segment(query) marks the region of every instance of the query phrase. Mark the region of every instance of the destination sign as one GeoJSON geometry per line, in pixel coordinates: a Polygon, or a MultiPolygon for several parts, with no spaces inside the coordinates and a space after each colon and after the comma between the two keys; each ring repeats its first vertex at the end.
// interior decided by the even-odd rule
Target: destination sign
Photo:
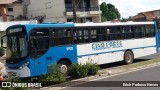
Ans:
{"type": "Polygon", "coordinates": [[[92,44],[92,49],[95,50],[101,50],[105,49],[118,48],[122,47],[122,41],[112,41],[108,42],[96,43],[92,44]]]}
{"type": "Polygon", "coordinates": [[[14,28],[9,30],[9,33],[13,33],[22,32],[22,27],[18,28],[14,28]]]}

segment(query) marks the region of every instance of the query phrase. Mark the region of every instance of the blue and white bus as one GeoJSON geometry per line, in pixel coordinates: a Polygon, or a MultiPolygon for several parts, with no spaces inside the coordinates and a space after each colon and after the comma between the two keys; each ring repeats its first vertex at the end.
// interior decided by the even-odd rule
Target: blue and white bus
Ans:
{"type": "Polygon", "coordinates": [[[7,42],[6,54],[6,58],[7,75],[10,75],[22,77],[30,77],[39,76],[48,73],[48,66],[51,64],[59,64],[62,71],[66,71],[69,65],[75,63],[79,63],[83,64],[88,63],[97,63],[98,65],[115,62],[120,61],[124,61],[128,64],[132,63],[134,59],[140,57],[148,55],[159,52],[160,48],[158,30],[155,22],[123,22],[119,23],[76,23],[78,24],[72,23],[61,23],[53,24],[51,23],[37,24],[15,25],[10,27],[6,30],[7,42]]]}

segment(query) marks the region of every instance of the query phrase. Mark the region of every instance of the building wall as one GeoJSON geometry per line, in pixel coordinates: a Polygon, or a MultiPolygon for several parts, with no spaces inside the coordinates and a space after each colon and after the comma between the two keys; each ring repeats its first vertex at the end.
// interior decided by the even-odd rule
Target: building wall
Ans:
{"type": "Polygon", "coordinates": [[[8,4],[4,5],[0,5],[1,16],[0,17],[0,21],[9,21],[14,18],[16,18],[21,15],[23,16],[23,10],[22,3],[18,2],[16,2],[11,4],[6,5],[8,4]],[[10,11],[9,12],[9,10],[10,10],[10,11]]]}
{"type": "Polygon", "coordinates": [[[91,0],[90,3],[91,3],[91,7],[95,7],[100,5],[99,4],[98,0],[91,0]]]}
{"type": "Polygon", "coordinates": [[[160,10],[156,10],[158,11],[154,11],[154,13],[157,17],[160,16],[160,10]]]}
{"type": "Polygon", "coordinates": [[[7,21],[6,12],[6,7],[5,9],[6,5],[0,5],[0,12],[1,16],[0,16],[2,19],[2,21],[7,21]]]}
{"type": "MultiPolygon", "coordinates": [[[[70,11],[71,15],[66,15],[66,13],[65,0],[31,0],[30,1],[29,5],[28,3],[27,14],[28,12],[27,16],[31,19],[34,19],[39,16],[46,16],[44,20],[44,22],[67,22],[67,19],[73,19],[73,14],[71,9],[71,13],[70,11]],[[36,2],[38,1],[38,3],[36,2]]],[[[84,18],[90,17],[95,18],[91,20],[93,21],[94,19],[94,22],[100,22],[101,18],[100,20],[100,14],[88,14],[88,12],[81,12],[80,11],[80,16],[77,15],[78,18],[83,18],[85,20],[84,18]],[[82,16],[81,14],[83,14],[86,13],[86,15],[82,16]],[[97,19],[94,17],[98,17],[97,19]]],[[[98,6],[99,8],[99,4],[98,0],[92,0],[90,1],[91,7],[96,7],[98,6]]],[[[80,5],[83,5],[83,1],[82,4],[80,5]]]]}
{"type": "Polygon", "coordinates": [[[15,18],[21,15],[23,16],[23,10],[22,3],[17,3],[19,2],[15,3],[14,3],[6,6],[6,14],[10,16],[14,16],[12,17],[15,18]],[[8,11],[8,8],[13,8],[13,11],[8,11]]]}
{"type": "Polygon", "coordinates": [[[100,16],[95,16],[91,19],[93,19],[93,22],[100,22],[101,20],[101,16],[99,15],[100,16]]]}
{"type": "Polygon", "coordinates": [[[65,9],[65,7],[64,0],[38,0],[38,2],[37,4],[37,0],[30,0],[30,4],[28,6],[28,15],[26,15],[30,18],[34,18],[33,19],[37,16],[41,16],[46,15],[46,17],[44,21],[49,22],[54,22],[58,21],[63,22],[61,21],[66,21],[66,19],[64,15],[65,9]]]}

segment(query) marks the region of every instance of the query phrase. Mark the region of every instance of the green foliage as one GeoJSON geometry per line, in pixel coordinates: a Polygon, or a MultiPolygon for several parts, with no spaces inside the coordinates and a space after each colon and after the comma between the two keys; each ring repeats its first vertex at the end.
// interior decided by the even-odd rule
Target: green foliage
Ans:
{"type": "Polygon", "coordinates": [[[88,67],[85,65],[77,64],[73,64],[69,67],[68,71],[68,75],[72,77],[73,78],[79,78],[86,77],[88,73],[88,67]]]}
{"type": "Polygon", "coordinates": [[[117,8],[114,5],[111,4],[106,4],[104,1],[100,6],[100,9],[102,11],[101,17],[102,17],[102,20],[104,22],[104,21],[106,19],[107,21],[114,20],[114,19],[120,19],[120,14],[117,8]],[[105,19],[104,18],[105,18],[105,19]]]}
{"type": "Polygon", "coordinates": [[[104,17],[102,16],[101,16],[101,22],[104,22],[108,20],[104,17]]]}
{"type": "MultiPolygon", "coordinates": [[[[1,90],[27,90],[27,87],[3,87],[1,88],[0,89],[1,90]]],[[[6,82],[17,83],[25,83],[22,81],[18,78],[8,78],[4,81],[6,82]]]]}
{"type": "Polygon", "coordinates": [[[94,75],[98,72],[99,68],[96,64],[84,64],[86,65],[78,64],[73,64],[69,67],[68,74],[70,76],[72,77],[70,78],[81,78],[85,77],[89,75],[94,75]]]}
{"type": "Polygon", "coordinates": [[[0,56],[3,56],[5,52],[4,48],[0,47],[0,56]]]}
{"type": "Polygon", "coordinates": [[[52,83],[52,85],[66,81],[64,73],[62,73],[58,65],[50,65],[48,69],[48,74],[44,75],[40,77],[36,78],[37,81],[42,83],[42,86],[51,85],[52,83]]]}
{"type": "Polygon", "coordinates": [[[89,64],[88,76],[89,75],[96,75],[99,69],[100,69],[98,65],[96,64],[89,64]]]}

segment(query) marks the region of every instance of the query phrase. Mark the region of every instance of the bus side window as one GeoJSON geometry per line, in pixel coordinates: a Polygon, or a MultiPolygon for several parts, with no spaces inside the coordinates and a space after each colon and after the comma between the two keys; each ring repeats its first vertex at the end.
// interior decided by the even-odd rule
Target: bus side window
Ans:
{"type": "Polygon", "coordinates": [[[72,44],[73,38],[71,33],[72,31],[72,29],[62,28],[56,28],[58,29],[54,29],[52,32],[52,36],[53,40],[52,41],[54,46],[63,45],[72,44]]]}
{"type": "Polygon", "coordinates": [[[91,28],[90,32],[91,34],[91,41],[93,42],[97,42],[98,41],[97,38],[97,33],[98,29],[96,28],[91,28]]]}
{"type": "Polygon", "coordinates": [[[75,29],[73,29],[73,43],[76,44],[77,44],[77,33],[75,29]]]}
{"type": "Polygon", "coordinates": [[[146,33],[147,37],[154,37],[155,35],[155,30],[154,25],[146,25],[146,33]]]}
{"type": "Polygon", "coordinates": [[[155,29],[154,25],[151,25],[151,37],[154,37],[156,32],[155,29]]]}
{"type": "Polygon", "coordinates": [[[121,28],[122,35],[122,39],[129,39],[134,38],[134,27],[128,26],[124,27],[121,28]]]}
{"type": "Polygon", "coordinates": [[[31,38],[30,43],[31,41],[30,45],[31,43],[30,47],[31,45],[31,51],[32,49],[35,50],[37,46],[36,40],[33,38],[31,38]]]}
{"type": "Polygon", "coordinates": [[[73,40],[74,38],[73,42],[74,44],[83,43],[84,43],[84,41],[83,30],[75,28],[73,30],[73,40]]]}
{"type": "Polygon", "coordinates": [[[100,27],[100,30],[99,28],[97,32],[98,34],[98,41],[106,41],[106,37],[107,33],[105,27],[100,27]]]}
{"type": "Polygon", "coordinates": [[[88,28],[82,28],[84,27],[79,28],[79,27],[75,29],[73,29],[73,30],[74,43],[85,43],[89,42],[89,32],[88,28]]]}
{"type": "Polygon", "coordinates": [[[136,39],[137,38],[142,38],[146,36],[145,29],[145,27],[143,26],[135,26],[135,35],[134,33],[136,39]]]}
{"type": "Polygon", "coordinates": [[[116,26],[118,27],[108,27],[107,30],[107,36],[108,40],[120,40],[121,38],[121,36],[120,27],[116,26]]]}
{"type": "Polygon", "coordinates": [[[151,29],[150,25],[146,25],[146,37],[150,37],[151,29]]]}
{"type": "Polygon", "coordinates": [[[47,29],[43,29],[39,28],[41,29],[33,29],[30,34],[31,34],[30,37],[30,49],[31,53],[30,51],[31,55],[31,58],[35,59],[36,58],[40,57],[41,56],[48,50],[49,46],[49,30],[47,29]]]}
{"type": "Polygon", "coordinates": [[[106,30],[107,36],[107,40],[111,40],[110,37],[110,29],[108,27],[106,30]]]}
{"type": "Polygon", "coordinates": [[[83,30],[84,36],[84,43],[88,43],[89,41],[89,32],[88,28],[86,28],[83,30]]]}
{"type": "Polygon", "coordinates": [[[67,40],[66,44],[72,44],[73,38],[71,32],[72,32],[71,29],[67,29],[66,32],[66,42],[67,40]]]}
{"type": "Polygon", "coordinates": [[[90,28],[91,40],[93,42],[105,41],[106,39],[106,32],[105,27],[92,27],[94,28],[90,28]]]}

